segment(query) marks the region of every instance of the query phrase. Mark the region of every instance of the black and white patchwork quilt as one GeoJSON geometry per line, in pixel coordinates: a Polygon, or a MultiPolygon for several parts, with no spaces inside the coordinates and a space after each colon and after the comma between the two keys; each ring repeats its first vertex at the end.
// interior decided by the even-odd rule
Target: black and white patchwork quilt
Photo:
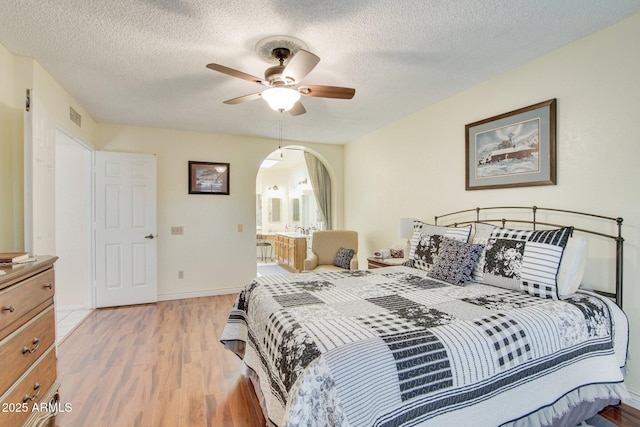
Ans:
{"type": "Polygon", "coordinates": [[[370,270],[310,273],[258,277],[239,294],[221,338],[226,347],[235,351],[258,376],[268,421],[278,426],[357,426],[476,425],[497,426],[511,422],[557,402],[569,393],[587,385],[610,385],[612,395],[622,387],[623,378],[620,367],[625,363],[628,325],[623,313],[610,301],[591,293],[579,292],[560,301],[540,298],[523,293],[481,284],[454,286],[428,277],[426,271],[400,266],[370,270]]]}

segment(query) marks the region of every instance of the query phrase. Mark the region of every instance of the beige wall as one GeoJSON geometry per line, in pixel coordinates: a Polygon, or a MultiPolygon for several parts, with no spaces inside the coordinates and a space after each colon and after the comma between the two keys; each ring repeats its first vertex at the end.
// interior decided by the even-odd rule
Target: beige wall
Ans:
{"type": "MultiPolygon", "coordinates": [[[[257,173],[261,163],[278,145],[274,140],[173,130],[111,125],[99,125],[97,146],[100,150],[149,153],[157,154],[158,176],[158,259],[159,295],[160,299],[235,292],[256,276],[256,261],[255,202],[257,173]],[[230,196],[188,195],[188,182],[187,165],[189,160],[230,163],[230,196]],[[184,226],[184,236],[170,235],[170,226],[184,226]],[[184,271],[184,279],[178,279],[178,271],[184,271]],[[237,231],[240,224],[243,232],[237,231]]],[[[327,164],[336,180],[336,219],[341,226],[343,219],[342,201],[343,163],[343,146],[295,142],[295,145],[307,147],[327,164]]]]}
{"type": "MultiPolygon", "coordinates": [[[[57,128],[92,148],[113,151],[152,153],[158,154],[158,259],[159,293],[161,299],[222,293],[236,291],[256,274],[255,243],[255,191],[257,171],[262,160],[278,146],[277,141],[272,140],[171,130],[97,124],[80,104],[33,59],[14,56],[0,44],[0,125],[0,179],[12,182],[11,186],[0,186],[3,203],[0,208],[0,250],[20,250],[24,248],[23,218],[34,216],[34,253],[54,253],[56,240],[53,204],[54,180],[43,175],[34,177],[33,204],[31,209],[23,209],[24,160],[23,135],[24,93],[26,88],[33,88],[34,109],[33,120],[34,146],[42,148],[38,162],[49,165],[54,163],[52,146],[57,128]],[[231,162],[231,196],[187,195],[187,160],[231,162]],[[69,120],[69,106],[82,114],[82,128],[78,127],[69,120]],[[184,225],[185,236],[171,236],[169,230],[172,225],[184,225]],[[179,269],[185,272],[185,279],[177,279],[179,269]],[[245,231],[237,232],[240,223],[245,231]]],[[[334,207],[334,221],[340,226],[343,222],[343,146],[295,143],[308,149],[325,162],[335,182],[334,207]]]]}
{"type": "MultiPolygon", "coordinates": [[[[25,250],[35,255],[50,254],[56,253],[55,215],[52,210],[55,205],[55,150],[57,130],[62,130],[68,135],[78,139],[91,146],[96,122],[92,118],[59,83],[52,78],[38,63],[32,60],[24,59],[32,73],[30,111],[25,114],[24,137],[24,242],[25,250]],[[70,107],[74,108],[81,116],[81,127],[74,124],[70,118],[70,107]]],[[[24,95],[25,89],[21,88],[20,92],[24,95]]],[[[16,83],[16,89],[21,86],[16,83]]]]}
{"type": "Polygon", "coordinates": [[[0,251],[13,251],[22,250],[24,246],[23,235],[23,190],[23,152],[22,148],[23,132],[23,103],[17,100],[15,87],[17,61],[13,55],[0,44],[0,184],[0,251]]]}
{"type": "Polygon", "coordinates": [[[94,144],[94,136],[97,123],[78,101],[74,98],[43,68],[35,61],[33,61],[33,87],[36,96],[40,99],[44,106],[51,116],[55,126],[69,135],[80,140],[91,148],[94,144]],[[80,128],[70,120],[70,107],[77,111],[82,117],[80,128]]]}
{"type": "Polygon", "coordinates": [[[631,325],[631,337],[628,386],[640,393],[640,312],[634,308],[640,305],[639,269],[640,221],[640,202],[637,186],[640,181],[640,120],[638,116],[640,109],[640,51],[636,48],[640,35],[640,14],[438,103],[346,145],[345,150],[345,224],[360,233],[360,264],[375,249],[398,244],[398,218],[415,217],[431,221],[434,215],[479,206],[514,205],[558,207],[624,217],[625,254],[624,258],[625,304],[631,325]],[[469,191],[465,191],[465,124],[473,122],[552,98],[557,98],[558,184],[554,186],[469,191]]]}
{"type": "Polygon", "coordinates": [[[53,217],[50,213],[51,198],[54,192],[52,173],[45,174],[43,165],[52,170],[55,129],[60,129],[91,146],[95,122],[79,103],[35,61],[29,58],[17,57],[0,44],[0,178],[3,184],[0,188],[0,198],[2,202],[0,209],[0,250],[28,250],[37,254],[53,252],[55,235],[53,229],[53,217]],[[69,120],[69,107],[72,107],[82,115],[82,128],[78,127],[69,120]],[[31,108],[29,114],[25,112],[26,89],[31,89],[31,108]],[[29,146],[35,147],[32,153],[25,153],[24,139],[30,139],[29,146]],[[25,225],[34,233],[24,233],[25,225]],[[25,128],[25,115],[30,117],[25,128]],[[35,226],[28,227],[33,217],[35,226]],[[32,165],[25,168],[25,164],[32,165]]]}

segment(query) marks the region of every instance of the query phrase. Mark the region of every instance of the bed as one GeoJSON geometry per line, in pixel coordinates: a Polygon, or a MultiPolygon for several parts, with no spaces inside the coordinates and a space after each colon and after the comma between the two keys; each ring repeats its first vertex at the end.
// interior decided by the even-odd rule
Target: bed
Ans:
{"type": "Polygon", "coordinates": [[[278,426],[428,426],[457,425],[490,426],[573,426],[596,414],[601,409],[628,397],[623,377],[628,341],[628,323],[622,309],[622,219],[554,209],[503,207],[474,209],[437,216],[431,224],[416,220],[407,265],[376,269],[256,277],[237,297],[220,341],[242,358],[259,397],[268,424],[278,426]],[[610,239],[613,247],[612,268],[597,268],[612,273],[611,284],[604,282],[603,291],[586,290],[582,279],[590,261],[586,249],[592,242],[577,235],[584,234],[597,241],[610,239]],[[611,233],[583,228],[595,221],[615,230],[611,233]],[[566,226],[555,222],[557,216],[575,218],[566,226]],[[499,216],[513,211],[514,220],[499,216]]]}

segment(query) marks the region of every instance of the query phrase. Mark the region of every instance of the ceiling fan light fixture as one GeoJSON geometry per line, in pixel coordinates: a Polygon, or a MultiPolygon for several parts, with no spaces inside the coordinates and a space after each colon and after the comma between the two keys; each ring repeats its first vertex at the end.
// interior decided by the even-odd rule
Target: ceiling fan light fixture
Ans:
{"type": "Polygon", "coordinates": [[[262,96],[272,109],[281,112],[288,111],[299,101],[301,94],[296,90],[285,87],[276,87],[267,89],[262,92],[262,96]]]}

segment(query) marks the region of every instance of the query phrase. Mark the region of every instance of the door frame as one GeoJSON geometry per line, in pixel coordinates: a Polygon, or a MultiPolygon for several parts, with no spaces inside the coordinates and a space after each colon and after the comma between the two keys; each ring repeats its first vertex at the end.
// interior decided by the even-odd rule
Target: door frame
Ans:
{"type": "MultiPolygon", "coordinates": [[[[56,157],[55,161],[56,169],[60,165],[58,156],[60,152],[58,149],[61,143],[60,138],[66,138],[69,142],[77,144],[78,148],[88,151],[82,160],[86,169],[85,182],[86,186],[83,196],[87,204],[83,207],[84,211],[86,228],[82,229],[84,236],[87,253],[79,259],[66,260],[61,256],[56,263],[58,271],[67,261],[76,264],[80,262],[84,263],[85,271],[83,279],[86,284],[83,290],[82,306],[61,306],[57,303],[58,306],[63,309],[74,309],[78,308],[89,309],[95,308],[95,270],[94,257],[95,249],[93,228],[94,229],[95,186],[94,179],[94,162],[95,150],[83,141],[62,128],[56,127],[56,157]]],[[[56,247],[58,244],[58,238],[59,232],[64,231],[59,229],[59,202],[60,198],[56,188],[56,247]]],[[[58,184],[59,172],[55,171],[56,185],[58,184]]],[[[57,294],[65,291],[58,289],[57,294]]]]}

